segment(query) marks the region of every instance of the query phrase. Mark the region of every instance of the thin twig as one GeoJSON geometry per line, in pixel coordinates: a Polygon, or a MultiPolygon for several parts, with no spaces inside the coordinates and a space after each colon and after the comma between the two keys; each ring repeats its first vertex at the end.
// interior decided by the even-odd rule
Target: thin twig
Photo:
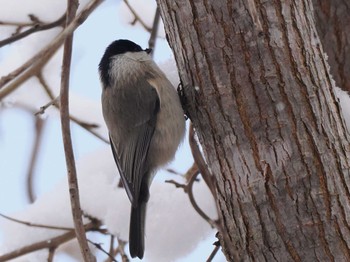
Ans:
{"type": "Polygon", "coordinates": [[[38,17],[37,16],[33,14],[30,14],[28,15],[30,19],[33,23],[34,24],[42,23],[38,17]]]}
{"type": "MultiPolygon", "coordinates": [[[[150,49],[154,49],[155,47],[156,39],[159,25],[160,17],[160,11],[158,6],[157,6],[154,18],[151,34],[149,39],[148,44],[150,49]]],[[[151,52],[152,56],[153,56],[154,52],[151,52]]]]}
{"type": "Polygon", "coordinates": [[[99,127],[99,125],[93,123],[89,123],[82,121],[78,119],[73,116],[69,116],[70,120],[77,124],[86,130],[99,139],[107,144],[109,144],[109,140],[102,136],[97,132],[96,132],[92,129],[99,127]]]}
{"type": "Polygon", "coordinates": [[[22,29],[22,28],[26,27],[33,26],[36,24],[38,24],[38,22],[33,22],[32,16],[35,16],[30,14],[27,16],[30,18],[31,22],[16,22],[0,21],[0,25],[11,26],[16,26],[15,32],[11,34],[13,35],[11,36],[19,34],[22,29]]]}
{"type": "Polygon", "coordinates": [[[165,170],[170,173],[176,175],[182,175],[184,174],[180,173],[177,171],[171,168],[166,168],[165,170]]]}
{"type": "Polygon", "coordinates": [[[53,105],[54,106],[57,108],[59,108],[58,104],[57,104],[59,101],[59,96],[50,101],[46,104],[40,107],[40,110],[34,114],[36,116],[41,115],[45,113],[46,109],[53,105]]]}
{"type": "MultiPolygon", "coordinates": [[[[59,109],[59,104],[57,100],[59,100],[59,97],[54,98],[54,95],[44,78],[40,72],[36,77],[37,77],[40,83],[46,92],[49,97],[52,101],[41,107],[39,111],[35,113],[35,115],[42,114],[44,114],[45,110],[52,105],[59,109]]],[[[95,131],[92,129],[100,127],[97,124],[93,123],[88,123],[80,120],[75,117],[70,115],[69,117],[72,121],[80,126],[90,133],[104,142],[108,144],[109,144],[109,140],[105,138],[99,134],[95,131]]]]}
{"type": "Polygon", "coordinates": [[[110,235],[110,243],[109,252],[107,252],[111,255],[106,259],[106,262],[112,262],[111,257],[113,258],[115,257],[114,254],[114,242],[115,238],[114,235],[110,235]]]}
{"type": "Polygon", "coordinates": [[[21,74],[26,70],[35,62],[40,58],[39,54],[41,54],[41,52],[37,55],[36,55],[23,64],[18,68],[13,71],[7,75],[0,78],[0,89],[9,82],[11,81],[21,74]]]}
{"type": "MultiPolygon", "coordinates": [[[[194,173],[200,172],[196,163],[194,162],[191,167],[187,170],[185,174],[182,175],[185,177],[187,184],[191,181],[192,178],[194,173]]],[[[198,179],[197,181],[199,181],[198,179]]]]}
{"type": "Polygon", "coordinates": [[[210,262],[212,261],[219,250],[220,249],[220,245],[219,241],[218,241],[214,243],[214,247],[215,246],[213,250],[210,255],[206,261],[206,262],[210,262]]]}
{"type": "Polygon", "coordinates": [[[194,197],[193,192],[193,185],[199,173],[197,172],[195,173],[193,173],[193,175],[189,182],[188,187],[188,193],[190,201],[192,205],[199,215],[205,220],[214,228],[218,227],[216,226],[217,223],[208,216],[206,214],[198,205],[194,197]]]}
{"type": "MultiPolygon", "coordinates": [[[[36,61],[40,58],[41,58],[42,54],[40,53],[39,53],[20,66],[20,67],[16,69],[7,75],[0,78],[0,89],[6,84],[10,81],[11,81],[16,77],[22,73],[27,69],[36,61]]],[[[26,25],[33,25],[33,23],[29,24],[23,24],[23,26],[26,25]]],[[[31,15],[30,17],[32,17],[31,15]]],[[[1,25],[1,21],[0,23],[1,25]]]]}
{"type": "MultiPolygon", "coordinates": [[[[80,204],[78,183],[71,137],[69,115],[69,84],[71,63],[73,36],[73,31],[66,38],[64,44],[61,84],[60,93],[60,107],[61,125],[64,149],[65,154],[68,177],[70,199],[75,232],[84,261],[91,262],[96,261],[96,259],[91,252],[89,248],[84,228],[82,217],[82,212],[80,204]]],[[[67,10],[66,27],[74,20],[79,3],[77,0],[67,0],[67,10]]]]}
{"type": "Polygon", "coordinates": [[[92,0],[75,18],[56,38],[36,55],[26,63],[26,65],[29,61],[33,61],[28,68],[25,68],[22,74],[18,75],[15,80],[4,87],[0,90],[0,101],[9,94],[15,90],[32,76],[38,73],[40,70],[55,53],[62,44],[65,39],[69,35],[79,26],[84,22],[91,13],[103,0],[92,0]]]}
{"type": "Polygon", "coordinates": [[[69,227],[65,227],[55,226],[39,224],[34,223],[17,219],[0,213],[0,216],[8,220],[21,224],[31,227],[43,228],[47,229],[60,230],[67,230],[65,231],[73,230],[73,228],[69,227]]]}
{"type": "Polygon", "coordinates": [[[47,262],[52,262],[53,260],[56,249],[56,247],[51,247],[53,248],[49,248],[49,252],[47,262]]]}
{"type": "Polygon", "coordinates": [[[146,25],[146,24],[140,17],[129,3],[128,0],[124,0],[124,2],[127,6],[131,12],[134,16],[135,20],[140,22],[142,26],[146,29],[147,32],[151,32],[152,29],[146,25]]]}
{"type": "MultiPolygon", "coordinates": [[[[51,100],[54,100],[55,99],[55,95],[54,94],[50,88],[42,73],[42,71],[40,71],[36,76],[39,82],[42,86],[46,92],[48,96],[51,100]]],[[[58,104],[57,107],[58,109],[58,104]]]]}
{"type": "Polygon", "coordinates": [[[4,46],[19,40],[28,36],[29,35],[34,33],[37,32],[46,30],[51,29],[58,26],[62,26],[65,20],[65,14],[64,14],[57,20],[53,22],[45,24],[43,23],[38,22],[34,23],[32,27],[29,29],[20,33],[14,35],[6,39],[0,41],[0,48],[4,46]]]}
{"type": "Polygon", "coordinates": [[[32,22],[18,22],[4,21],[0,21],[0,25],[3,26],[3,25],[6,26],[14,26],[23,27],[32,26],[35,24],[32,22]]]}
{"type": "Polygon", "coordinates": [[[93,128],[97,128],[100,126],[97,124],[93,123],[89,123],[82,121],[71,115],[69,117],[72,121],[85,129],[89,131],[96,136],[105,142],[107,143],[109,142],[105,139],[101,137],[96,133],[91,130],[93,128]]]}
{"type": "Polygon", "coordinates": [[[48,248],[56,247],[74,238],[75,234],[74,230],[72,230],[57,237],[49,239],[50,240],[45,240],[31,244],[27,246],[18,249],[14,251],[0,256],[0,262],[7,261],[24,255],[29,253],[43,249],[48,248]]]}
{"type": "Polygon", "coordinates": [[[33,187],[33,180],[34,172],[37,161],[38,155],[40,148],[42,140],[42,135],[44,128],[45,120],[39,117],[35,117],[35,133],[34,144],[32,149],[30,162],[29,167],[27,173],[27,184],[26,182],[27,188],[27,195],[30,202],[31,203],[33,203],[35,199],[33,187]]]}
{"type": "MultiPolygon", "coordinates": [[[[122,240],[118,238],[117,237],[118,243],[118,252],[121,256],[122,260],[122,262],[129,262],[129,260],[125,252],[125,247],[127,243],[127,242],[122,240]]],[[[116,254],[115,255],[116,257],[116,254]]]]}
{"type": "Polygon", "coordinates": [[[87,241],[93,245],[98,249],[109,257],[110,260],[111,258],[111,261],[116,262],[118,261],[116,260],[115,259],[111,254],[104,250],[101,244],[97,243],[94,242],[88,239],[87,241]]]}
{"type": "MultiPolygon", "coordinates": [[[[70,240],[75,238],[75,233],[74,229],[69,231],[56,237],[55,237],[34,243],[31,244],[0,256],[0,262],[4,262],[24,255],[30,253],[43,249],[47,249],[56,248],[62,244],[70,240]]],[[[88,223],[85,227],[85,231],[93,231],[99,228],[100,224],[101,223],[96,223],[96,221],[88,223]]]]}
{"type": "Polygon", "coordinates": [[[195,133],[194,128],[192,122],[190,124],[189,138],[189,142],[191,150],[194,160],[198,167],[203,178],[211,192],[214,198],[215,200],[216,198],[214,182],[213,178],[209,172],[206,164],[201,152],[195,139],[195,133]]]}
{"type": "MultiPolygon", "coordinates": [[[[114,247],[114,243],[113,246],[110,246],[110,252],[109,252],[114,259],[119,253],[121,255],[122,261],[123,262],[128,262],[129,260],[127,256],[124,251],[125,245],[128,243],[125,241],[120,240],[117,236],[118,245],[115,249],[114,247]]],[[[111,262],[113,261],[109,258],[108,258],[103,262],[111,262]]],[[[113,240],[114,242],[114,238],[113,236],[113,240]]],[[[111,236],[112,238],[112,235],[111,236]]]]}
{"type": "Polygon", "coordinates": [[[196,179],[199,174],[199,169],[197,168],[195,163],[194,163],[187,173],[189,174],[189,180],[187,184],[182,184],[177,182],[173,180],[166,180],[165,182],[173,184],[178,188],[183,188],[184,192],[188,194],[190,202],[197,213],[214,228],[218,227],[217,226],[217,222],[213,220],[208,216],[205,213],[199,206],[196,201],[194,197],[193,190],[194,183],[196,179]]]}

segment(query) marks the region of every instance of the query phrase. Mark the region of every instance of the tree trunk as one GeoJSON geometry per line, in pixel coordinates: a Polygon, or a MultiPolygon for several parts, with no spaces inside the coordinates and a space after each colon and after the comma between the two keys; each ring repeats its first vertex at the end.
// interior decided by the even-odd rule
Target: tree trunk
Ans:
{"type": "Polygon", "coordinates": [[[195,127],[209,167],[216,184],[216,196],[220,220],[220,241],[227,259],[233,261],[350,261],[350,206],[349,137],[340,114],[326,60],[315,28],[312,3],[305,0],[268,1],[256,0],[223,0],[217,1],[195,0],[158,0],[170,44],[174,52],[187,100],[188,113],[195,127]]]}
{"type": "Polygon", "coordinates": [[[328,62],[330,65],[330,71],[337,85],[344,90],[350,91],[350,0],[313,0],[314,5],[317,30],[324,49],[328,56],[328,62]]]}

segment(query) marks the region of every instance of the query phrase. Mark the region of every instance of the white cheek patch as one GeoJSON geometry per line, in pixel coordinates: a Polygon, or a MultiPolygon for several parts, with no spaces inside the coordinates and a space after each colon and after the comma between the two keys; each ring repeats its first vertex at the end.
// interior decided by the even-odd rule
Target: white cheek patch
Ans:
{"type": "Polygon", "coordinates": [[[126,55],[124,56],[132,60],[139,61],[148,61],[153,59],[145,52],[143,51],[141,52],[127,52],[123,55],[126,55]]]}

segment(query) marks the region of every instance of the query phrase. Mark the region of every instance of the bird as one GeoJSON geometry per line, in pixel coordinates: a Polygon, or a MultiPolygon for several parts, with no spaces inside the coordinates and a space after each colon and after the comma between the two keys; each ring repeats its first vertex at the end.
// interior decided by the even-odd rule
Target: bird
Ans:
{"type": "Polygon", "coordinates": [[[149,189],[153,179],[159,168],[165,165],[173,159],[178,148],[182,141],[185,134],[185,117],[178,94],[173,86],[162,71],[153,60],[150,54],[151,49],[142,49],[138,44],[126,39],[120,39],[111,43],[106,49],[100,61],[98,68],[102,90],[101,100],[103,116],[109,133],[109,138],[113,156],[123,184],[131,204],[129,235],[129,249],[131,257],[143,258],[145,246],[144,240],[146,208],[150,196],[149,189]]]}

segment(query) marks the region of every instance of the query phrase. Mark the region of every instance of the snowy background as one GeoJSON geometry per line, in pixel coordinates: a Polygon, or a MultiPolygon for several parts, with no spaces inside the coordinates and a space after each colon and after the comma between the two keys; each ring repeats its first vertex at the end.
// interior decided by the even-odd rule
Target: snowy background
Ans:
{"type": "MultiPolygon", "coordinates": [[[[29,204],[26,194],[25,175],[28,169],[30,156],[35,134],[34,112],[50,101],[36,78],[32,78],[0,103],[0,213],[26,221],[49,225],[71,227],[72,223],[67,185],[66,170],[58,111],[51,106],[42,117],[45,121],[42,145],[40,149],[38,163],[35,169],[34,191],[37,200],[33,204],[29,204]]],[[[129,39],[146,48],[148,44],[149,35],[140,24],[130,25],[133,16],[122,1],[107,0],[75,31],[70,90],[70,106],[71,114],[81,120],[99,125],[97,132],[107,139],[107,132],[102,118],[100,100],[101,90],[96,67],[106,47],[113,41],[120,38],[129,39]]],[[[146,244],[145,261],[205,261],[212,251],[216,232],[194,210],[190,204],[187,196],[182,190],[164,182],[165,179],[175,179],[180,182],[184,182],[181,178],[162,169],[152,185],[146,225],[146,244]]],[[[101,220],[109,231],[122,239],[127,240],[129,221],[130,204],[123,189],[117,188],[119,177],[109,146],[72,122],[72,134],[79,181],[82,207],[85,212],[101,220]]],[[[58,0],[45,1],[41,0],[0,0],[0,21],[13,22],[30,22],[27,14],[34,14],[44,22],[50,22],[57,19],[64,13],[66,1],[58,0]]],[[[60,32],[60,27],[50,30],[36,33],[20,41],[0,49],[0,76],[6,75],[22,64],[34,55],[60,32]]],[[[26,226],[0,218],[0,255],[38,241],[62,234],[62,231],[35,228],[26,226]]],[[[177,73],[171,51],[165,40],[163,27],[161,23],[154,53],[154,59],[166,73],[174,85],[178,84],[177,73]]],[[[60,83],[60,67],[62,56],[61,49],[44,68],[44,78],[57,96],[60,83]]],[[[202,209],[212,218],[216,219],[216,212],[213,200],[203,181],[195,184],[195,196],[202,209]]],[[[186,172],[193,162],[186,137],[180,148],[174,161],[168,167],[180,173],[186,172]]],[[[129,1],[148,26],[152,25],[156,5],[154,0],[129,1]]],[[[76,243],[72,240],[58,249],[55,254],[55,262],[68,261],[81,261],[76,243]]],[[[337,88],[336,92],[339,98],[348,127],[350,126],[350,102],[348,94],[337,88]]],[[[16,261],[47,261],[48,250],[43,250],[21,257],[16,261]]],[[[105,251],[109,249],[109,238],[97,233],[88,233],[88,239],[101,244],[105,251]]],[[[0,40],[6,38],[14,32],[15,27],[0,25],[0,40]]],[[[107,257],[93,247],[99,261],[104,261],[107,257]]],[[[220,251],[213,261],[226,261],[220,251]]],[[[81,0],[80,11],[88,1],[81,0]]]]}
{"type": "MultiPolygon", "coordinates": [[[[67,185],[66,170],[58,111],[53,107],[48,108],[42,117],[45,121],[42,145],[40,149],[35,174],[34,189],[36,200],[33,204],[29,204],[26,194],[25,175],[27,171],[35,134],[35,121],[34,113],[50,101],[37,79],[33,77],[0,103],[0,213],[26,221],[48,225],[72,227],[72,223],[67,185]]],[[[102,3],[88,19],[75,33],[70,88],[70,114],[83,121],[100,125],[96,132],[107,139],[107,132],[102,118],[100,102],[101,89],[97,72],[97,66],[106,47],[116,39],[129,39],[146,48],[150,34],[138,23],[134,26],[130,25],[133,16],[123,2],[110,0],[102,3]]],[[[184,182],[182,178],[162,169],[152,185],[146,225],[146,242],[145,261],[205,261],[212,251],[216,232],[196,213],[182,189],[176,189],[173,184],[164,183],[164,179],[175,179],[180,182],[184,182]]],[[[130,204],[123,189],[117,188],[119,177],[109,146],[79,126],[72,123],[72,135],[77,166],[82,208],[87,213],[101,220],[109,231],[125,241],[128,237],[130,204]]],[[[30,22],[27,14],[33,14],[43,22],[51,22],[57,19],[64,13],[66,1],[58,0],[49,1],[39,0],[0,0],[0,21],[13,22],[30,22]]],[[[0,76],[6,75],[18,67],[34,55],[47,44],[60,32],[61,27],[45,31],[39,32],[0,49],[0,76]]],[[[0,255],[30,244],[62,234],[62,231],[33,228],[0,218],[0,255]]],[[[165,39],[163,25],[160,23],[154,55],[154,59],[166,73],[174,85],[178,84],[176,66],[170,49],[165,39]]],[[[59,91],[62,50],[61,48],[43,69],[44,78],[56,96],[59,91]]],[[[212,218],[217,218],[214,202],[203,181],[195,184],[195,196],[202,209],[212,218]]],[[[186,137],[178,152],[176,158],[168,167],[182,174],[186,172],[193,162],[186,137]]],[[[152,24],[156,5],[154,0],[129,1],[150,28],[152,24]]],[[[81,261],[76,243],[72,240],[58,249],[55,254],[55,261],[81,261]]],[[[47,261],[48,250],[43,250],[19,258],[17,261],[47,261]]],[[[88,233],[88,239],[101,244],[105,251],[109,249],[109,238],[96,233],[88,233]]],[[[15,30],[15,26],[0,26],[0,40],[9,37],[15,30]]],[[[92,247],[99,261],[103,261],[108,257],[92,247]]],[[[226,261],[220,251],[213,261],[226,261]]],[[[87,0],[82,0],[79,11],[86,5],[87,0]]]]}

